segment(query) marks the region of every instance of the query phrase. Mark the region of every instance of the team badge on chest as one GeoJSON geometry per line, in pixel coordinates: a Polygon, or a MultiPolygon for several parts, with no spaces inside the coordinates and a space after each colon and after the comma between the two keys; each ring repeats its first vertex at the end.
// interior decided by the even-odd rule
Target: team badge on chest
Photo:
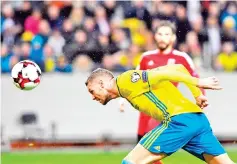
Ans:
{"type": "Polygon", "coordinates": [[[140,77],[139,73],[135,72],[133,72],[131,76],[131,82],[135,83],[136,82],[140,79],[142,78],[140,77]]]}

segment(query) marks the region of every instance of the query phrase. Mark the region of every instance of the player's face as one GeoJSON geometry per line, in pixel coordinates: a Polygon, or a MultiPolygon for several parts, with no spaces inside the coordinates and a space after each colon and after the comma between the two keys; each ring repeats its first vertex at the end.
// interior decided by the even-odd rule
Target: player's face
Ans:
{"type": "Polygon", "coordinates": [[[166,26],[163,26],[161,27],[156,31],[155,38],[158,48],[158,49],[163,50],[167,49],[168,47],[173,45],[175,37],[175,35],[173,33],[171,28],[166,26]]]}
{"type": "Polygon", "coordinates": [[[108,92],[104,87],[103,83],[99,82],[92,82],[87,85],[88,90],[92,96],[92,99],[97,101],[104,105],[105,105],[111,100],[110,96],[108,92]]]}

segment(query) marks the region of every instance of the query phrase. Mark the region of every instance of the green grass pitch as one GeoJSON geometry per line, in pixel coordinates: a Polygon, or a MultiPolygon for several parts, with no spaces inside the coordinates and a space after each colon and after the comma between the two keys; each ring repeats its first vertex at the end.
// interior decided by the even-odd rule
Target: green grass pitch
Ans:
{"type": "MultiPolygon", "coordinates": [[[[101,152],[95,153],[91,153],[69,152],[51,153],[43,152],[39,152],[29,153],[23,152],[25,153],[3,153],[1,154],[1,158],[2,164],[120,164],[122,159],[126,156],[127,152],[117,152],[105,153],[101,152]]],[[[203,164],[204,162],[183,151],[180,151],[163,160],[164,164],[203,164]]],[[[230,150],[232,151],[228,151],[229,155],[235,163],[236,161],[237,163],[237,150],[230,150]]]]}

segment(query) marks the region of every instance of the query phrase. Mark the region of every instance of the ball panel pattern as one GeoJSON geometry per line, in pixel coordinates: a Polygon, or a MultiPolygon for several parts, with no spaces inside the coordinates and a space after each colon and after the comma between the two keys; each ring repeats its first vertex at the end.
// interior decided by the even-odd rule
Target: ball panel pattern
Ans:
{"type": "Polygon", "coordinates": [[[16,64],[13,68],[11,73],[13,80],[14,84],[19,88],[23,90],[31,90],[37,86],[40,82],[41,71],[37,64],[33,62],[28,60],[24,60],[16,64]]]}

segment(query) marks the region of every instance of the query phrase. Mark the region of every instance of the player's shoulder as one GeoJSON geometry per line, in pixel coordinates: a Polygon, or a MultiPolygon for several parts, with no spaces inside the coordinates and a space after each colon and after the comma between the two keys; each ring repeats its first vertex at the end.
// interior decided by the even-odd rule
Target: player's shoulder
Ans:
{"type": "Polygon", "coordinates": [[[153,50],[151,50],[144,52],[141,56],[141,58],[148,57],[152,55],[154,55],[158,53],[160,51],[157,49],[153,50]]]}
{"type": "Polygon", "coordinates": [[[174,49],[172,52],[173,56],[174,55],[180,56],[186,58],[190,58],[189,55],[185,52],[174,49]]]}
{"type": "Polygon", "coordinates": [[[182,57],[186,60],[192,60],[190,56],[185,52],[179,51],[177,50],[173,50],[172,54],[176,56],[182,57]]]}
{"type": "Polygon", "coordinates": [[[141,70],[130,70],[126,71],[120,74],[118,77],[131,77],[132,75],[137,76],[135,75],[140,74],[141,70]]]}
{"type": "Polygon", "coordinates": [[[118,79],[125,82],[125,81],[134,83],[140,80],[141,79],[142,79],[143,74],[142,72],[144,71],[138,70],[128,70],[128,71],[121,73],[118,77],[118,79]]]}
{"type": "Polygon", "coordinates": [[[181,51],[175,50],[174,49],[172,53],[175,57],[176,56],[183,58],[193,69],[195,67],[192,59],[187,53],[181,51]]]}
{"type": "Polygon", "coordinates": [[[149,58],[153,58],[153,56],[156,56],[159,52],[159,50],[157,49],[153,50],[150,50],[143,53],[142,54],[140,58],[140,61],[138,67],[135,69],[142,69],[140,68],[144,67],[144,63],[146,66],[146,60],[151,59],[149,58]]]}

